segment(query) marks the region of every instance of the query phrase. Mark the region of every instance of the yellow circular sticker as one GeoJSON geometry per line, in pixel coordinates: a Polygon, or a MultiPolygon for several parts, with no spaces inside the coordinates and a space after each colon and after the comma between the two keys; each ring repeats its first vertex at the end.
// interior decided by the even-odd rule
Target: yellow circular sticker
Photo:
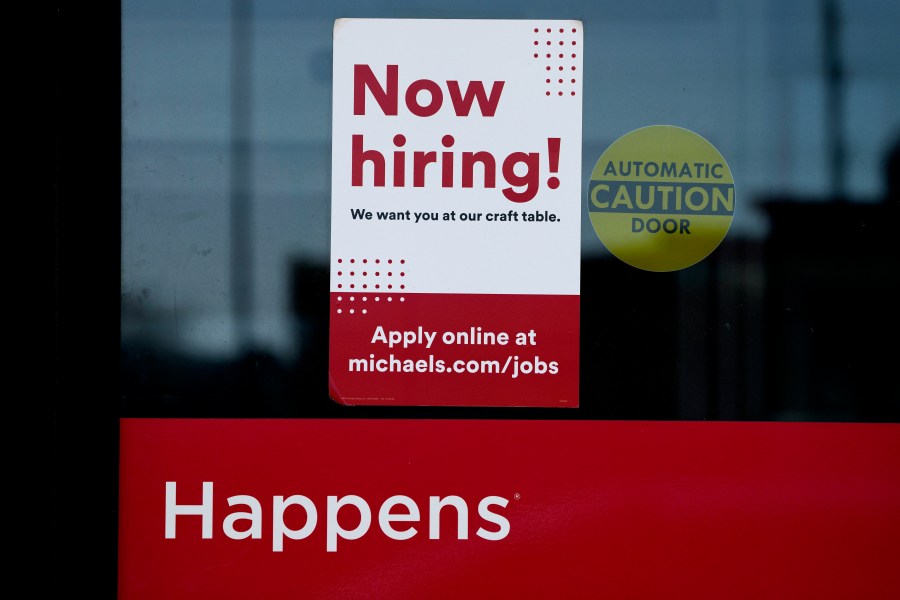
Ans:
{"type": "Polygon", "coordinates": [[[637,129],[619,138],[601,155],[592,172],[588,196],[589,215],[595,232],[608,250],[625,263],[647,271],[666,272],[682,269],[697,263],[713,252],[725,236],[733,220],[735,197],[733,176],[723,157],[711,143],[694,132],[676,126],[656,125],[637,129]]]}

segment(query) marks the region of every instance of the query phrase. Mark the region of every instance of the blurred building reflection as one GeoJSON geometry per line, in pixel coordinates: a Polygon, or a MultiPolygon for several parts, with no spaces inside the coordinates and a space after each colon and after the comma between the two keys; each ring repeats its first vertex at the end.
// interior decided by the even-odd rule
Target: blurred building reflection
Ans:
{"type": "MultiPolygon", "coordinates": [[[[623,4],[528,1],[493,4],[464,0],[450,11],[457,18],[579,18],[585,26],[584,182],[600,153],[622,133],[657,122],[683,126],[703,134],[724,154],[735,177],[738,205],[732,230],[718,249],[702,263],[675,273],[645,273],[618,262],[604,249],[585,218],[582,240],[581,408],[558,418],[900,421],[900,389],[893,368],[897,333],[897,251],[892,228],[898,221],[898,133],[900,129],[900,4],[886,0],[830,1],[689,0],[673,7],[643,0],[623,4]]],[[[267,417],[393,415],[523,416],[541,412],[354,409],[335,405],[327,396],[328,263],[330,162],[331,30],[334,18],[358,15],[448,17],[447,7],[416,1],[403,14],[375,3],[348,0],[328,5],[271,1],[138,3],[123,2],[122,376],[124,416],[267,417]]]]}

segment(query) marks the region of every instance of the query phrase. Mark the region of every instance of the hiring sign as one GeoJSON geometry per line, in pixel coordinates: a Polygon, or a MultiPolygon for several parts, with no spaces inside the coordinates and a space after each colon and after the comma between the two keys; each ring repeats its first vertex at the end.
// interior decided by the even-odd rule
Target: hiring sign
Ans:
{"type": "Polygon", "coordinates": [[[577,406],[581,205],[582,25],[576,21],[366,19],[340,19],[334,26],[329,386],[332,398],[345,404],[396,405],[577,406]]]}

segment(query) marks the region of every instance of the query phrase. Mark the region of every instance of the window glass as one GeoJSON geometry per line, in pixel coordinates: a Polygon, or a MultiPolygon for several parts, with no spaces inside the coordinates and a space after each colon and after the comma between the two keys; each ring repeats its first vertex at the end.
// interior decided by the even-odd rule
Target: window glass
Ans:
{"type": "Polygon", "coordinates": [[[365,0],[331,2],[126,0],[122,5],[121,357],[123,416],[277,417],[431,415],[623,419],[813,420],[900,421],[900,385],[896,376],[897,288],[898,141],[900,134],[900,4],[890,0],[722,0],[591,2],[528,0],[384,3],[365,0]],[[583,221],[581,264],[581,407],[573,411],[366,409],[338,406],[329,399],[327,386],[332,26],[341,17],[579,19],[584,25],[583,189],[600,154],[621,135],[646,125],[676,125],[701,134],[724,155],[735,178],[737,206],[729,234],[707,259],[672,273],[646,273],[618,261],[597,238],[586,215],[583,221]]]}

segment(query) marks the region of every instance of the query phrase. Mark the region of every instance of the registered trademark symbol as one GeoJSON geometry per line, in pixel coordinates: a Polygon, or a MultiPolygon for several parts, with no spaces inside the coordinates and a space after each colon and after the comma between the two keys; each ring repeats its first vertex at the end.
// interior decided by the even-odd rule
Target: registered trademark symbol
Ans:
{"type": "Polygon", "coordinates": [[[515,492],[514,497],[515,500],[519,500],[521,498],[521,494],[520,493],[516,493],[515,492]]]}

